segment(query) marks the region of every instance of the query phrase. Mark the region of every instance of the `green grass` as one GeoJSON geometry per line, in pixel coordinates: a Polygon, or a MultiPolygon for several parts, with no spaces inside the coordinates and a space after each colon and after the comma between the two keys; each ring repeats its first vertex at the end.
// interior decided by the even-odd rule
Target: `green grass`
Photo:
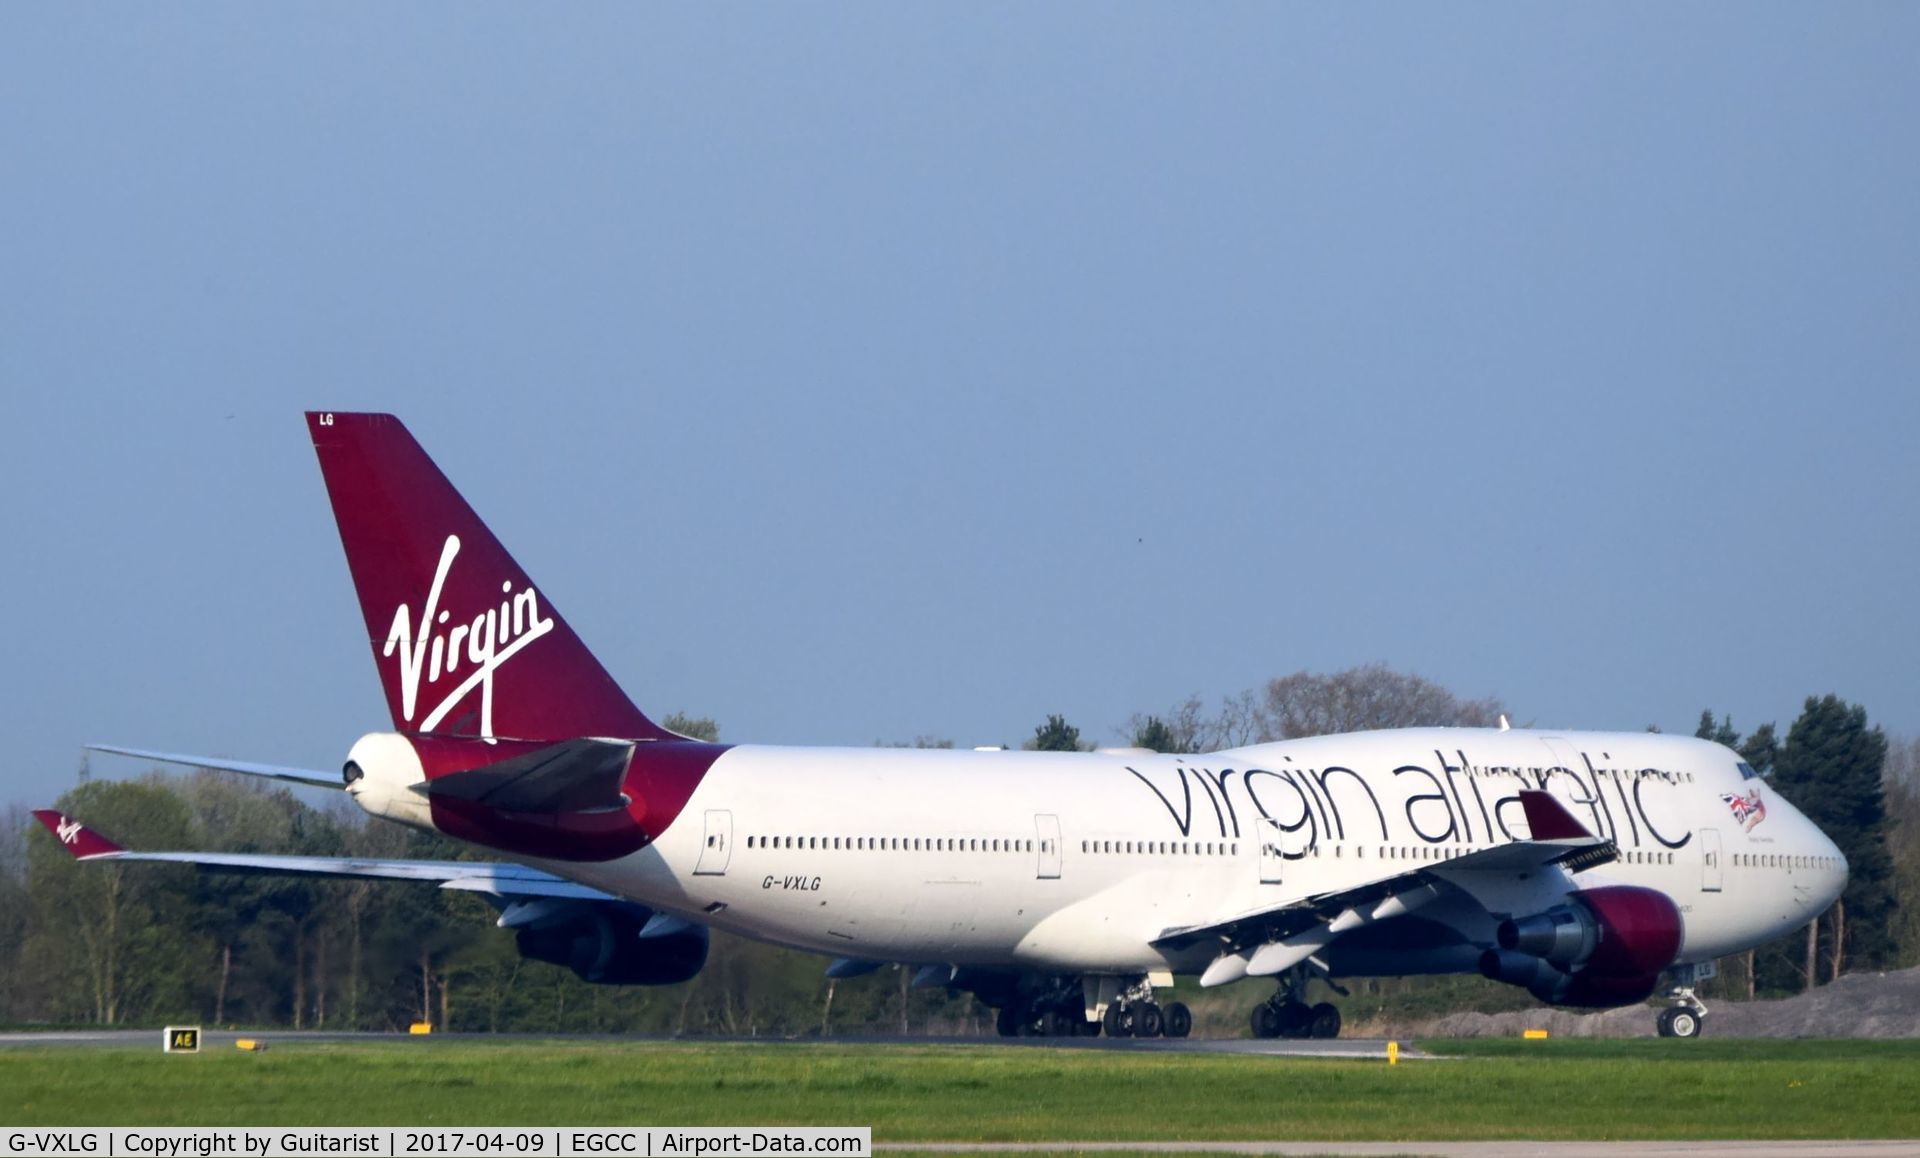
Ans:
{"type": "Polygon", "coordinates": [[[1807,1138],[1920,1137],[1920,1041],[1511,1041],[1422,1043],[1449,1057],[1388,1067],[1383,1062],[986,1046],[475,1041],[443,1039],[342,1044],[285,1042],[260,1055],[225,1049],[188,1057],[143,1050],[31,1047],[0,1050],[0,1125],[588,1125],[871,1125],[877,1141],[1320,1140],[1807,1138]]]}

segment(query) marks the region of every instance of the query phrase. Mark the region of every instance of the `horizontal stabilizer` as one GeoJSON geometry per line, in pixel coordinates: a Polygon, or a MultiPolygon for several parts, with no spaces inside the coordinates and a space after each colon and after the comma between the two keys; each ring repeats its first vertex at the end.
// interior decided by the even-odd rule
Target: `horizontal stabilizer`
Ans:
{"type": "Polygon", "coordinates": [[[429,796],[465,800],[508,811],[531,813],[570,813],[622,808],[629,802],[621,789],[634,746],[631,742],[583,738],[564,741],[474,769],[442,775],[415,786],[415,790],[429,796]]]}
{"type": "Polygon", "coordinates": [[[408,880],[436,884],[442,888],[504,898],[554,898],[575,901],[618,902],[622,898],[531,867],[506,863],[174,851],[130,851],[55,810],[37,810],[34,814],[77,859],[186,864],[208,871],[348,879],[408,880]]]}
{"type": "Polygon", "coordinates": [[[329,775],[320,771],[254,762],[239,761],[190,754],[172,753],[102,744],[84,744],[85,750],[200,768],[230,772],[312,787],[339,790],[345,785],[340,774],[329,775]]]}

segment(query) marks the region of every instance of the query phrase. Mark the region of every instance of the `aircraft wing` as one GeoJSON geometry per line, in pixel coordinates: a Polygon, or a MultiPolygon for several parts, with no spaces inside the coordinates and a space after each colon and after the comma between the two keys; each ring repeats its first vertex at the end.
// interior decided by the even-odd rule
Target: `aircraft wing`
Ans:
{"type": "Polygon", "coordinates": [[[1404,872],[1395,873],[1355,887],[1294,900],[1206,924],[1165,930],[1152,942],[1157,948],[1182,949],[1211,940],[1222,946],[1222,953],[1202,977],[1202,986],[1221,984],[1246,976],[1274,974],[1307,959],[1346,931],[1409,913],[1443,894],[1439,884],[1446,874],[1461,871],[1528,872],[1557,864],[1574,873],[1617,859],[1617,849],[1611,841],[1594,836],[1546,791],[1527,790],[1519,793],[1530,836],[1404,872]]]}
{"type": "Polygon", "coordinates": [[[394,879],[436,883],[442,888],[475,892],[507,900],[535,898],[575,901],[619,902],[621,898],[537,869],[508,863],[416,860],[195,852],[145,852],[128,850],[55,810],[36,810],[33,814],[78,860],[90,862],[111,860],[191,864],[208,871],[295,875],[342,879],[394,879]]]}
{"type": "Polygon", "coordinates": [[[329,775],[319,771],[253,762],[238,761],[189,754],[173,753],[100,744],[83,745],[85,750],[152,760],[159,762],[231,772],[277,780],[304,786],[340,790],[345,786],[340,774],[329,775]]]}

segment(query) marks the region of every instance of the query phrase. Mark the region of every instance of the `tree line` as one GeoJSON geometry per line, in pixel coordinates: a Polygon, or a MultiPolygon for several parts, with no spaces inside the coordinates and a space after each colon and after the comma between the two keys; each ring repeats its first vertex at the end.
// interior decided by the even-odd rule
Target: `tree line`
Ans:
{"type": "MultiPolygon", "coordinates": [[[[519,957],[512,937],[493,927],[494,910],[473,895],[394,881],[342,881],[212,872],[165,864],[78,864],[16,803],[0,824],[0,1021],[15,1024],[151,1025],[174,1020],[229,1025],[398,1030],[417,1020],[465,1031],[701,1033],[741,1034],[991,1032],[991,1013],[966,995],[913,987],[911,967],[836,982],[823,977],[824,959],[717,934],[706,970],[687,984],[659,988],[591,986],[566,969],[519,957]]],[[[1787,994],[1851,971],[1920,964],[1920,739],[1891,740],[1856,706],[1827,695],[1810,699],[1782,740],[1771,723],[1742,735],[1728,717],[1703,712],[1698,734],[1734,748],[1837,841],[1854,871],[1844,898],[1813,925],[1725,963],[1708,993],[1739,997],[1787,994]]],[[[57,806],[128,847],[449,860],[486,856],[443,838],[368,819],[343,798],[318,808],[275,786],[211,771],[170,776],[156,772],[133,780],[81,782],[57,806]]],[[[1506,711],[1495,698],[1466,700],[1421,677],[1373,665],[1332,673],[1295,673],[1208,706],[1197,699],[1127,721],[1123,746],[1193,753],[1323,733],[1424,725],[1490,726],[1506,711]]],[[[1439,1003],[1499,1009],[1514,1004],[1512,991],[1476,977],[1367,982],[1362,995],[1425,1010],[1439,1003]]],[[[1092,746],[1064,717],[1051,714],[1022,746],[1042,750],[1083,750],[1092,746]]],[[[1266,997],[1265,986],[1239,986],[1207,995],[1207,1005],[1232,1004],[1219,1023],[1238,1024],[1238,1008],[1266,997]]],[[[682,734],[718,739],[715,721],[675,713],[662,722],[682,734]]],[[[899,746],[950,747],[952,741],[924,735],[899,746]]]]}

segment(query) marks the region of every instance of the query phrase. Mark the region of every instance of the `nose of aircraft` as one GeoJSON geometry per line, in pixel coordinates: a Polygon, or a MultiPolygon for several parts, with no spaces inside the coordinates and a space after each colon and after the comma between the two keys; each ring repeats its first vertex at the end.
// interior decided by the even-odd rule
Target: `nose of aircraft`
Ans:
{"type": "Polygon", "coordinates": [[[1845,856],[1839,848],[1825,833],[1820,833],[1820,840],[1823,846],[1821,856],[1831,859],[1827,862],[1834,866],[1828,886],[1826,901],[1823,906],[1830,905],[1841,896],[1850,880],[1850,866],[1845,856]]]}
{"type": "Polygon", "coordinates": [[[1825,869],[1817,875],[1818,885],[1812,889],[1812,913],[1819,914],[1829,909],[1847,889],[1850,869],[1847,865],[1847,857],[1829,835],[1815,828],[1812,843],[1812,863],[1825,869]]]}

